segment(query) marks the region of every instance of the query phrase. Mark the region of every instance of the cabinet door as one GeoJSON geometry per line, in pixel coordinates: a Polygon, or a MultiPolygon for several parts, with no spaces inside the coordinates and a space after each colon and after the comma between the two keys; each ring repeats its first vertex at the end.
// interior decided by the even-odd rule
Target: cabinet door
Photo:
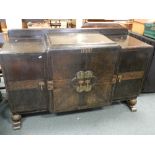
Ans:
{"type": "Polygon", "coordinates": [[[119,82],[117,82],[114,93],[113,100],[123,100],[134,97],[137,97],[141,91],[142,84],[143,80],[150,56],[152,55],[152,51],[151,53],[150,49],[144,49],[140,48],[142,49],[135,49],[123,51],[120,56],[120,59],[118,71],[119,82]]]}
{"type": "Polygon", "coordinates": [[[95,107],[99,107],[110,103],[111,99],[112,88],[113,84],[112,85],[113,76],[118,55],[118,51],[116,47],[114,48],[107,48],[84,49],[74,50],[53,51],[51,55],[53,72],[51,78],[53,81],[53,103],[54,107],[53,108],[55,112],[59,112],[90,108],[95,107]]]}
{"type": "Polygon", "coordinates": [[[77,110],[81,100],[79,95],[80,94],[76,92],[73,85],[72,81],[74,78],[77,72],[80,71],[84,70],[85,64],[85,54],[81,53],[81,51],[79,50],[62,50],[54,52],[56,51],[49,52],[49,70],[49,80],[53,80],[53,88],[54,86],[52,93],[53,93],[53,97],[50,102],[51,102],[51,108],[53,108],[54,112],[58,112],[76,110],[76,108],[77,110]],[[52,68],[52,73],[51,71],[52,68]]]}
{"type": "Polygon", "coordinates": [[[3,59],[3,66],[4,74],[6,81],[6,85],[8,93],[8,97],[12,112],[17,112],[21,113],[37,111],[47,110],[48,102],[47,90],[46,85],[46,80],[45,63],[46,55],[44,54],[29,54],[23,55],[25,54],[21,54],[19,55],[4,55],[2,59],[3,59]]]}
{"type": "Polygon", "coordinates": [[[95,78],[94,83],[92,83],[92,89],[86,93],[85,94],[84,100],[84,104],[88,106],[89,107],[97,107],[105,105],[111,104],[113,86],[113,79],[116,66],[118,60],[119,48],[113,47],[109,47],[111,48],[100,48],[92,49],[94,50],[90,53],[87,53],[87,57],[86,60],[87,64],[86,65],[86,70],[91,71],[93,74],[95,78]]]}

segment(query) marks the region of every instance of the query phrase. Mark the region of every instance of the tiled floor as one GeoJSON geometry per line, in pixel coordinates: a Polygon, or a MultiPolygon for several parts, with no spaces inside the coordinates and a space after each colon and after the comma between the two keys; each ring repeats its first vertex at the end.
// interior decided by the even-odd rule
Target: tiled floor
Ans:
{"type": "Polygon", "coordinates": [[[125,104],[115,104],[111,106],[107,106],[101,109],[99,109],[88,111],[55,115],[56,114],[46,114],[42,115],[28,116],[23,118],[23,124],[21,130],[14,131],[11,127],[11,123],[9,117],[9,112],[7,104],[0,104],[0,134],[27,134],[25,135],[34,134],[155,134],[155,94],[143,94],[138,97],[138,102],[137,106],[138,110],[137,112],[131,112],[125,104]]]}

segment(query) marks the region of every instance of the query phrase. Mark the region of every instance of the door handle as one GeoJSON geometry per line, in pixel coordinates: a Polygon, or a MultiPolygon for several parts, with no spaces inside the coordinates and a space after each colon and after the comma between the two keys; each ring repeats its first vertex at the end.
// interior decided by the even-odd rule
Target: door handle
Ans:
{"type": "Polygon", "coordinates": [[[39,86],[42,92],[44,85],[45,87],[45,83],[42,81],[40,81],[39,84],[39,86]]]}
{"type": "Polygon", "coordinates": [[[120,83],[122,80],[122,75],[118,75],[118,82],[120,83]]]}

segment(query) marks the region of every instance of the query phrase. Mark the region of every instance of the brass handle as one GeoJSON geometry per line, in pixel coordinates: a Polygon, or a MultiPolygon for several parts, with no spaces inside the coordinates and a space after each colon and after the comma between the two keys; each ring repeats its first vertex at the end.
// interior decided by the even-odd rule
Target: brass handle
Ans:
{"type": "Polygon", "coordinates": [[[43,89],[43,86],[46,84],[42,81],[39,82],[39,86],[42,92],[43,89]]]}
{"type": "Polygon", "coordinates": [[[118,82],[120,83],[122,80],[122,75],[118,75],[118,82]]]}

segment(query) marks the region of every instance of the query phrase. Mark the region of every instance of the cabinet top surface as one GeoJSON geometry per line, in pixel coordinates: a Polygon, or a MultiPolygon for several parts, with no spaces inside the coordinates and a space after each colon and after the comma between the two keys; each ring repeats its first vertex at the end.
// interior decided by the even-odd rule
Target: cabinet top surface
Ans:
{"type": "Polygon", "coordinates": [[[11,54],[22,53],[20,54],[25,53],[40,53],[45,52],[46,47],[45,44],[44,40],[42,38],[38,37],[39,38],[13,38],[8,41],[10,42],[6,42],[3,47],[0,53],[1,54],[11,54]]]}
{"type": "Polygon", "coordinates": [[[48,38],[50,42],[50,46],[51,48],[57,46],[68,46],[70,45],[79,46],[88,45],[86,46],[93,45],[99,45],[110,44],[114,44],[114,42],[105,36],[101,34],[97,33],[66,33],[68,34],[65,33],[61,34],[54,34],[48,35],[48,38]]]}
{"type": "Polygon", "coordinates": [[[135,38],[128,35],[114,35],[116,36],[112,35],[107,37],[109,38],[120,45],[122,48],[135,48],[144,47],[142,48],[148,47],[152,47],[150,45],[135,38]]]}

